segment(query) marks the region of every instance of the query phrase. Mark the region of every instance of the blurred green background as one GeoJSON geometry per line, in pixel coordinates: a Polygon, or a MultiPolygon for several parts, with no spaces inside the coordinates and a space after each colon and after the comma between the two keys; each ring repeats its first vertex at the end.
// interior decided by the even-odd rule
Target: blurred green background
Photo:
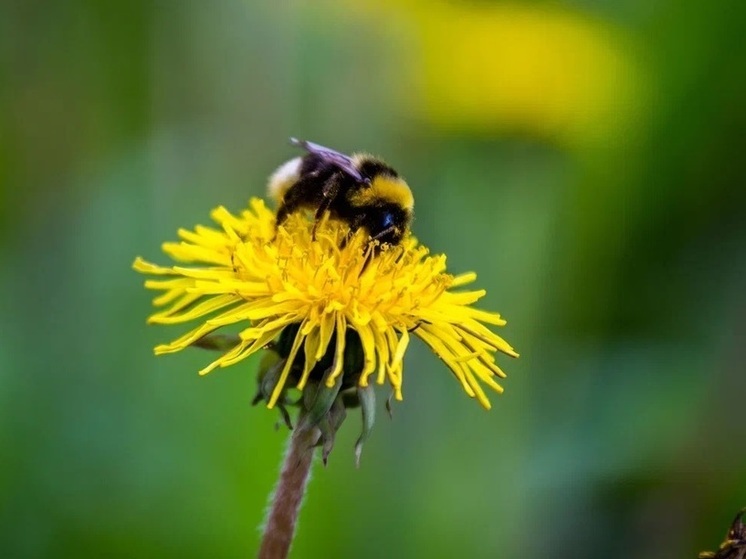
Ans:
{"type": "Polygon", "coordinates": [[[65,2],[5,2],[0,5],[0,326],[0,557],[248,557],[256,553],[262,517],[287,434],[273,429],[277,414],[249,406],[255,387],[255,360],[199,378],[195,372],[212,358],[198,349],[155,359],[151,347],[179,336],[180,327],[145,327],[151,297],[130,267],[135,255],[166,263],[159,246],[180,228],[208,222],[209,209],[221,204],[237,212],[251,196],[263,194],[267,174],[295,153],[286,138],[297,135],[344,151],[365,150],[381,155],[407,178],[417,199],[414,231],[434,251],[447,253],[452,272],[475,270],[488,293],[482,306],[502,313],[510,323],[499,332],[521,352],[521,359],[500,361],[509,376],[489,413],[467,398],[445,367],[418,343],[407,355],[403,398],[390,421],[382,412],[356,471],[352,449],[361,422],[355,413],[343,427],[327,468],[316,466],[292,557],[687,558],[717,546],[737,509],[746,505],[746,447],[743,428],[746,387],[746,4],[741,0],[623,0],[504,3],[485,0],[380,2],[174,2],[69,0],[65,2]]]}

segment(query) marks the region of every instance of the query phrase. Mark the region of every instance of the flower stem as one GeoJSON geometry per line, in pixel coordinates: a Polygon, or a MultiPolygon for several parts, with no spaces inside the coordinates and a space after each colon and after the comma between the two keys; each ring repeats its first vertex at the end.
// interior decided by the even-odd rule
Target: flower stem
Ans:
{"type": "Polygon", "coordinates": [[[272,502],[266,522],[258,557],[262,559],[286,559],[294,536],[296,523],[308,480],[316,443],[321,435],[316,427],[303,428],[300,416],[298,426],[291,436],[278,483],[272,498],[272,502]]]}

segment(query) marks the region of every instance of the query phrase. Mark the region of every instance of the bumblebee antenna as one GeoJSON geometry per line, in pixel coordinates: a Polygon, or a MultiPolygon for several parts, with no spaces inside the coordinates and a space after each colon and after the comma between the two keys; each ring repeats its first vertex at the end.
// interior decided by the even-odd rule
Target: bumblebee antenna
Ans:
{"type": "Polygon", "coordinates": [[[291,145],[305,149],[308,151],[310,151],[308,147],[308,142],[294,137],[289,137],[289,141],[291,145]]]}
{"type": "Polygon", "coordinates": [[[363,176],[355,166],[353,161],[349,156],[318,144],[305,140],[301,140],[291,136],[290,141],[291,145],[302,148],[310,154],[314,154],[342,171],[352,178],[358,183],[368,185],[370,184],[370,178],[363,176]]]}

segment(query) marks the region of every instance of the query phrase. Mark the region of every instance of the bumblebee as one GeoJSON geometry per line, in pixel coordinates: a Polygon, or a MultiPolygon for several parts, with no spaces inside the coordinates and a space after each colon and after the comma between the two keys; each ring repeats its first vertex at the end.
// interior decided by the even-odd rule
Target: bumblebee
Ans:
{"type": "Polygon", "coordinates": [[[367,232],[371,240],[392,245],[398,245],[409,228],[413,217],[414,198],[409,187],[396,171],[379,159],[366,154],[355,154],[349,156],[311,142],[291,138],[291,143],[306,150],[305,156],[293,158],[282,165],[269,177],[268,194],[279,202],[275,225],[280,227],[290,214],[302,209],[313,210],[315,214],[314,235],[319,221],[328,210],[332,218],[345,222],[349,227],[349,236],[362,228],[367,232]]]}

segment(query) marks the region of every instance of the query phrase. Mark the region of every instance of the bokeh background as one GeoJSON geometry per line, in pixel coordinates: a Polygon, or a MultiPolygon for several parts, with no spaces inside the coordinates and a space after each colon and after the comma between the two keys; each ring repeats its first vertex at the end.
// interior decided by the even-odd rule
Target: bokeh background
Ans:
{"type": "Polygon", "coordinates": [[[489,414],[467,398],[445,367],[419,344],[407,355],[403,401],[389,421],[382,410],[358,471],[351,452],[361,422],[354,414],[346,421],[328,467],[316,466],[292,557],[687,558],[717,546],[737,509],[746,505],[746,363],[746,4],[741,0],[589,0],[504,3],[485,0],[178,2],[68,0],[64,2],[2,2],[0,13],[0,557],[248,557],[256,552],[263,513],[287,435],[273,428],[278,415],[249,405],[255,389],[255,360],[199,378],[195,372],[212,357],[198,349],[155,359],[151,347],[179,336],[180,327],[145,327],[151,296],[130,266],[136,255],[164,263],[160,242],[174,239],[177,228],[209,223],[208,210],[220,204],[238,212],[251,196],[263,194],[267,174],[296,153],[286,138],[297,135],[344,151],[365,150],[381,155],[408,178],[417,200],[416,234],[436,252],[446,252],[453,272],[475,270],[489,295],[482,302],[510,321],[500,332],[523,354],[501,362],[509,375],[489,414]]]}

